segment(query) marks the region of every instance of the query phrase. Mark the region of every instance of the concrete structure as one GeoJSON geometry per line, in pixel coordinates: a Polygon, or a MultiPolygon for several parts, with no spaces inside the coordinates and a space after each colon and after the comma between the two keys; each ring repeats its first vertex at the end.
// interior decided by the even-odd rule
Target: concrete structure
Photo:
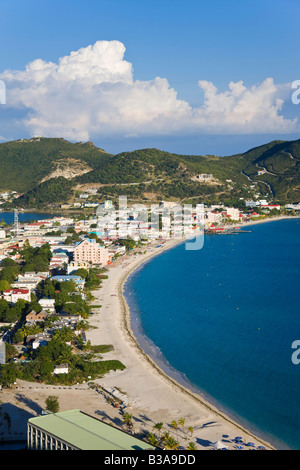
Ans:
{"type": "Polygon", "coordinates": [[[148,443],[128,434],[85,413],[77,409],[30,418],[28,421],[27,430],[27,444],[28,450],[100,450],[113,451],[136,450],[155,450],[155,448],[148,443]]]}
{"type": "Polygon", "coordinates": [[[213,179],[213,174],[199,174],[197,175],[196,175],[195,179],[199,181],[200,182],[205,182],[212,181],[213,179]]]}
{"type": "Polygon", "coordinates": [[[105,266],[111,262],[111,256],[106,248],[97,243],[95,239],[85,239],[76,246],[74,250],[74,261],[79,262],[83,261],[95,265],[100,265],[105,266]]]}

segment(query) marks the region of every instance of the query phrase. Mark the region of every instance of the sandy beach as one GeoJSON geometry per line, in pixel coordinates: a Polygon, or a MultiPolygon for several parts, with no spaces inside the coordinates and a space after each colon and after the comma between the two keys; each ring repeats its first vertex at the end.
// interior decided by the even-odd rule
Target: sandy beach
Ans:
{"type": "MultiPolygon", "coordinates": [[[[213,443],[219,441],[228,449],[235,449],[237,444],[231,440],[236,436],[241,436],[245,442],[253,442],[255,447],[263,446],[267,449],[274,449],[271,445],[253,434],[211,405],[202,398],[176,382],[165,374],[139,347],[130,329],[129,310],[123,295],[123,286],[128,276],[143,263],[155,256],[183,241],[184,240],[167,240],[162,247],[157,248],[157,242],[146,248],[142,248],[143,254],[135,253],[121,257],[108,268],[108,279],[102,280],[102,287],[93,292],[95,299],[91,304],[103,306],[93,309],[94,314],[89,318],[90,328],[87,332],[87,338],[93,345],[112,344],[114,349],[104,355],[104,359],[118,359],[127,367],[122,371],[112,371],[94,383],[113,393],[126,404],[126,411],[133,415],[134,432],[148,433],[155,432],[154,425],[159,422],[163,423],[162,433],[168,431],[179,443],[181,449],[186,448],[189,442],[193,442],[199,451],[213,449],[213,443]],[[178,421],[184,418],[184,427],[179,425],[176,430],[170,426],[173,420],[178,421]],[[187,431],[190,426],[194,431],[187,431]]],[[[0,397],[3,412],[7,411],[11,418],[11,428],[9,433],[0,425],[0,434],[3,438],[21,438],[26,436],[26,425],[28,417],[39,415],[45,406],[45,399],[50,395],[58,396],[60,410],[78,408],[104,421],[124,429],[121,411],[106,400],[105,395],[86,384],[81,384],[71,387],[55,387],[18,381],[11,390],[1,390],[0,397]]],[[[253,449],[243,444],[244,449],[253,449]]],[[[258,224],[269,220],[255,222],[258,224]]],[[[246,226],[253,225],[249,222],[246,226]]]]}

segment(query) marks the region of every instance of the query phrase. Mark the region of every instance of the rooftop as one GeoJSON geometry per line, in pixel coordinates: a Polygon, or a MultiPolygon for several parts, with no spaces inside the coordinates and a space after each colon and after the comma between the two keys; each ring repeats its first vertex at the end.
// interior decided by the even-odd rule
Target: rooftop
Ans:
{"type": "Polygon", "coordinates": [[[32,418],[29,419],[28,422],[46,432],[51,434],[64,441],[81,450],[153,450],[156,448],[147,443],[127,433],[101,421],[77,409],[74,409],[32,418]]]}

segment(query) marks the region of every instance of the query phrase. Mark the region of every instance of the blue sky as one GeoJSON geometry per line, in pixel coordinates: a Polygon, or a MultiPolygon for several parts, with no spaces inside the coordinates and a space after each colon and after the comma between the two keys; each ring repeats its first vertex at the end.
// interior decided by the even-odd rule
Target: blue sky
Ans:
{"type": "Polygon", "coordinates": [[[0,105],[0,134],[2,141],[39,135],[64,137],[72,141],[89,140],[113,153],[139,148],[154,147],[173,152],[193,154],[215,153],[221,155],[234,154],[273,139],[295,139],[300,137],[300,106],[291,103],[291,82],[300,79],[300,67],[298,47],[300,37],[299,22],[300,5],[298,0],[251,0],[169,1],[103,0],[71,1],[2,0],[0,20],[0,79],[6,83],[6,104],[0,105]]]}

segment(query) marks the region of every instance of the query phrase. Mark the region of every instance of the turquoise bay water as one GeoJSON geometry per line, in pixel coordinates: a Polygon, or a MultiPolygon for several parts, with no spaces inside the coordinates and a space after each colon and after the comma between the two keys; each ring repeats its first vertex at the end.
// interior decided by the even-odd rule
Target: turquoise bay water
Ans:
{"type": "Polygon", "coordinates": [[[132,327],[141,345],[170,375],[196,389],[206,398],[250,429],[271,442],[278,448],[300,449],[300,365],[292,364],[292,342],[300,339],[300,290],[299,285],[300,263],[300,221],[293,219],[251,226],[251,233],[242,233],[238,235],[206,236],[203,249],[196,251],[186,251],[184,243],[156,257],[135,272],[127,281],[125,295],[132,313],[132,327]]]}

